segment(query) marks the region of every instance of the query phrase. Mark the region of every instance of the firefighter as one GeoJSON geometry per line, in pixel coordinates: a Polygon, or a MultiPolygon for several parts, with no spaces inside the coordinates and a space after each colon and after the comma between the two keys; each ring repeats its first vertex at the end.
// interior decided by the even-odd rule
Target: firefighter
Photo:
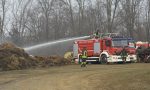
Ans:
{"type": "Polygon", "coordinates": [[[86,67],[86,63],[88,62],[86,62],[87,56],[87,50],[85,46],[82,51],[81,62],[81,67],[86,67]]]}
{"type": "Polygon", "coordinates": [[[142,54],[142,46],[139,46],[136,50],[137,62],[141,62],[141,59],[143,55],[142,54]]]}
{"type": "Polygon", "coordinates": [[[121,57],[123,61],[124,64],[126,61],[127,56],[127,52],[124,46],[121,52],[121,57]]]}
{"type": "Polygon", "coordinates": [[[97,28],[96,32],[96,36],[100,35],[99,34],[99,30],[97,28]]]}
{"type": "Polygon", "coordinates": [[[137,57],[138,62],[144,62],[146,54],[145,50],[147,49],[145,47],[141,45],[142,46],[138,47],[136,51],[137,57]]]}
{"type": "Polygon", "coordinates": [[[99,30],[97,29],[94,34],[95,38],[98,38],[99,36],[99,30]]]}

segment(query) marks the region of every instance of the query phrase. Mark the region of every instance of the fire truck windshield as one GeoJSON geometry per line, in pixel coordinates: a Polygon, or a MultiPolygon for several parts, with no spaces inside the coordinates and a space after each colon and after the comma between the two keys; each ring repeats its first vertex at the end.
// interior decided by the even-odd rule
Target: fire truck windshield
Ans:
{"type": "Polygon", "coordinates": [[[128,40],[112,40],[112,46],[117,47],[122,46],[120,47],[127,46],[128,46],[128,40]]]}

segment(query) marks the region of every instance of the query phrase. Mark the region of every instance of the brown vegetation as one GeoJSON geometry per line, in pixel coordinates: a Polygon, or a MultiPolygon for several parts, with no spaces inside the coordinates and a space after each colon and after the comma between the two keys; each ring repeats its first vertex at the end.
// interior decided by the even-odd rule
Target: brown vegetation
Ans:
{"type": "Polygon", "coordinates": [[[63,58],[64,57],[56,56],[45,57],[35,56],[36,57],[28,55],[24,50],[24,49],[16,47],[14,44],[10,43],[5,43],[1,45],[0,46],[0,66],[2,69],[3,70],[17,70],[29,68],[34,67],[44,67],[55,66],[69,64],[70,61],[63,58]]]}

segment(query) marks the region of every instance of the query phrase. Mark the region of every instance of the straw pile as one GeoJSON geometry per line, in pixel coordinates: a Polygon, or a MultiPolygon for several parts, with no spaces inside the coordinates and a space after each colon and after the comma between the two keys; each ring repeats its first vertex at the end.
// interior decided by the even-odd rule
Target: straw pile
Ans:
{"type": "Polygon", "coordinates": [[[35,56],[36,60],[38,64],[37,63],[38,67],[43,67],[56,66],[66,65],[71,63],[72,62],[62,57],[58,56],[53,56],[45,57],[39,56],[35,56]]]}
{"type": "Polygon", "coordinates": [[[56,66],[65,65],[71,63],[68,60],[58,56],[43,57],[37,56],[33,57],[35,56],[31,56],[26,53],[24,49],[18,47],[11,43],[4,43],[0,45],[0,67],[1,69],[6,71],[7,70],[17,70],[30,68],[37,67],[43,67],[56,66]]]}

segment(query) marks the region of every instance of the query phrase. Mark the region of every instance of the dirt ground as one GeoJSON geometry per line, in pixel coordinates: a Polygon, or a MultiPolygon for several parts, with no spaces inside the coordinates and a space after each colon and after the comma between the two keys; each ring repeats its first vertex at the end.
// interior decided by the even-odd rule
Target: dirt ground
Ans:
{"type": "Polygon", "coordinates": [[[150,64],[140,63],[136,63],[134,64],[126,64],[106,65],[88,65],[87,68],[82,68],[81,69],[79,65],[73,65],[57,67],[53,67],[44,69],[36,69],[24,70],[14,71],[0,72],[0,90],[150,90],[150,64]]]}

